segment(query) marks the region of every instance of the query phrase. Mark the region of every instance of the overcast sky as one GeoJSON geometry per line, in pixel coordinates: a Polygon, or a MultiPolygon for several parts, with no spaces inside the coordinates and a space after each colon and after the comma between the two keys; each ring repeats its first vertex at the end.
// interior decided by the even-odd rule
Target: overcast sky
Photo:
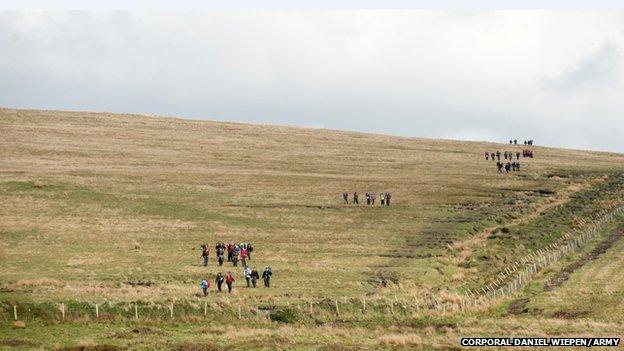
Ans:
{"type": "Polygon", "coordinates": [[[231,11],[38,11],[0,11],[0,107],[129,112],[204,119],[285,124],[411,136],[496,141],[534,139],[542,145],[624,152],[624,11],[480,11],[364,10],[349,9],[340,11],[231,11]]]}

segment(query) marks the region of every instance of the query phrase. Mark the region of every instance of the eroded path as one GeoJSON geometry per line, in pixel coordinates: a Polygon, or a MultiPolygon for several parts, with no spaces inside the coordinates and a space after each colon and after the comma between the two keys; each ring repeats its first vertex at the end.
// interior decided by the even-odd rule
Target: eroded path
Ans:
{"type": "Polygon", "coordinates": [[[603,182],[608,178],[605,177],[572,184],[552,197],[548,198],[535,206],[533,210],[529,214],[515,219],[504,224],[491,227],[485,229],[466,240],[456,242],[450,245],[452,248],[461,250],[457,259],[461,262],[465,261],[473,252],[476,247],[483,242],[495,231],[501,228],[514,226],[526,223],[537,217],[543,212],[551,208],[568,203],[575,194],[599,183],[603,182]]]}

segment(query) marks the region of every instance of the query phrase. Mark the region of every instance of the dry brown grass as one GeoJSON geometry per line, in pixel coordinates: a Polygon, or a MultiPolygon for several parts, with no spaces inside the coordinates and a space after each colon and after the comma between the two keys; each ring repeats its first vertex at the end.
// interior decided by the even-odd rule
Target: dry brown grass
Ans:
{"type": "MultiPolygon", "coordinates": [[[[486,213],[517,211],[503,200],[505,195],[545,188],[571,195],[578,187],[571,179],[547,175],[573,170],[598,172],[624,169],[623,155],[536,147],[537,158],[527,161],[521,174],[500,175],[491,161],[483,160],[483,151],[513,149],[508,144],[422,139],[302,128],[184,120],[120,114],[0,109],[0,275],[3,286],[13,287],[44,279],[60,283],[45,286],[46,294],[27,296],[33,299],[66,298],[92,299],[97,298],[121,299],[186,297],[195,295],[200,277],[213,277],[217,270],[232,270],[239,276],[238,287],[243,280],[237,270],[199,267],[198,243],[221,241],[254,241],[258,250],[251,263],[260,268],[270,263],[276,272],[274,289],[234,289],[236,297],[286,296],[290,299],[332,296],[340,297],[382,292],[373,282],[380,277],[389,277],[399,281],[388,293],[420,296],[431,288],[440,288],[477,272],[455,268],[440,274],[434,267],[454,265],[483,240],[483,235],[473,235],[463,216],[477,222],[486,220],[486,213]],[[340,193],[358,190],[362,202],[366,191],[391,191],[393,195],[393,208],[341,206],[340,193]],[[460,253],[454,257],[438,260],[448,254],[448,242],[433,243],[448,235],[460,253]],[[128,287],[122,283],[130,279],[149,279],[156,283],[151,287],[128,287]]],[[[538,211],[566,200],[563,195],[552,203],[530,196],[521,199],[538,211]]]]}

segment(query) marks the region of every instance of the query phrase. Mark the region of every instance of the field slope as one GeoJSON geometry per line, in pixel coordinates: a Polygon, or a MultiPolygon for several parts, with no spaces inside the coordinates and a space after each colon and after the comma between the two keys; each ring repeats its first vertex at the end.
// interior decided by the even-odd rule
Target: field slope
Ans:
{"type": "MultiPolygon", "coordinates": [[[[459,294],[491,282],[504,268],[520,256],[556,242],[581,219],[617,204],[623,193],[624,155],[534,146],[535,159],[521,158],[522,170],[508,174],[497,173],[495,163],[482,157],[485,151],[520,151],[523,147],[506,144],[422,139],[326,130],[101,113],[0,109],[0,301],[4,323],[0,333],[0,347],[44,348],[106,344],[139,349],[143,347],[193,349],[199,341],[242,348],[282,348],[353,347],[388,348],[457,345],[457,335],[515,330],[523,323],[544,333],[562,331],[557,310],[575,311],[574,306],[552,307],[554,303],[578,303],[567,297],[580,280],[593,279],[607,284],[622,267],[620,240],[604,255],[580,269],[563,286],[529,302],[529,310],[543,312],[517,316],[505,314],[506,300],[477,315],[416,317],[406,312],[400,317],[385,307],[356,318],[343,312],[341,325],[325,314],[315,320],[287,314],[314,308],[309,302],[328,301],[326,314],[337,301],[359,301],[362,297],[392,299],[400,305],[429,294],[459,294]],[[183,303],[201,312],[204,301],[220,301],[219,312],[245,300],[245,308],[270,307],[287,315],[272,315],[273,322],[255,318],[240,332],[226,314],[207,326],[205,321],[182,326],[152,321],[137,332],[123,333],[144,324],[132,321],[132,305],[183,303]],[[250,265],[261,269],[270,264],[275,274],[272,288],[245,289],[241,267],[215,266],[214,259],[207,268],[200,265],[199,244],[221,241],[252,242],[256,248],[250,265]],[[72,324],[47,325],[45,321],[59,319],[57,304],[62,302],[84,307],[99,304],[117,307],[105,328],[80,314],[72,324]],[[238,279],[232,296],[199,297],[198,280],[229,269],[238,279]],[[365,206],[364,192],[392,192],[392,206],[365,206]],[[34,324],[24,331],[10,329],[14,305],[30,307],[22,316],[34,324]],[[360,206],[342,204],[341,193],[360,193],[360,206]],[[395,329],[384,333],[377,328],[397,323],[395,329]],[[488,324],[487,318],[502,318],[499,325],[488,324]],[[275,306],[299,306],[277,310],[275,306]]],[[[570,323],[569,332],[622,330],[623,319],[603,311],[583,312],[585,317],[595,317],[595,324],[570,323]]],[[[616,306],[621,294],[606,287],[599,289],[609,295],[595,300],[616,306]]],[[[543,286],[527,286],[532,295],[543,286]]]]}

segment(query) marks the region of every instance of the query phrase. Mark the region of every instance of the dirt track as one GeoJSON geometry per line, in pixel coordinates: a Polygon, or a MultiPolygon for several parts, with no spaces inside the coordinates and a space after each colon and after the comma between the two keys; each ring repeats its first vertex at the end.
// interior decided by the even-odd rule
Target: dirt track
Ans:
{"type": "Polygon", "coordinates": [[[582,267],[587,263],[596,259],[603,254],[618,240],[624,235],[624,227],[622,227],[617,229],[607,238],[592,250],[579,260],[567,266],[562,270],[546,284],[545,290],[550,291],[561,285],[566,281],[567,281],[574,271],[582,267]]]}
{"type": "MultiPolygon", "coordinates": [[[[551,291],[562,285],[566,281],[567,281],[574,272],[589,262],[598,259],[603,254],[616,242],[624,235],[624,226],[617,229],[608,237],[599,244],[590,252],[585,255],[580,259],[570,264],[558,273],[549,281],[545,284],[545,291],[551,291]]],[[[520,298],[513,301],[508,308],[508,313],[513,314],[519,314],[527,312],[525,305],[531,300],[527,298],[520,298]]]]}

